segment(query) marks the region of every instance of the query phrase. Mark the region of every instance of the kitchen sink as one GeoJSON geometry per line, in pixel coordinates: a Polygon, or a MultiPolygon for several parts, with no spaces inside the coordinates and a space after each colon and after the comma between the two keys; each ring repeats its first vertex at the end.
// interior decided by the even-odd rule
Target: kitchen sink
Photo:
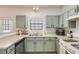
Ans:
{"type": "Polygon", "coordinates": [[[76,48],[79,49],[79,43],[77,44],[72,44],[70,45],[76,48]]]}
{"type": "Polygon", "coordinates": [[[29,36],[43,36],[43,33],[35,32],[31,32],[33,33],[29,33],[29,36]]]}
{"type": "Polygon", "coordinates": [[[67,38],[69,39],[65,39],[62,41],[69,42],[79,42],[79,41],[72,38],[67,38]]]}
{"type": "Polygon", "coordinates": [[[38,35],[34,34],[30,34],[29,36],[43,36],[43,34],[36,34],[38,35]]]}

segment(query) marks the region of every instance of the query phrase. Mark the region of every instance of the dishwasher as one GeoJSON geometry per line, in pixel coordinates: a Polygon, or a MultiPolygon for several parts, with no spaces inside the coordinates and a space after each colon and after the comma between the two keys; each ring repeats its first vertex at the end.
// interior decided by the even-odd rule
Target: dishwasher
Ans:
{"type": "Polygon", "coordinates": [[[15,44],[15,54],[23,54],[25,51],[24,47],[25,49],[24,44],[25,38],[23,38],[23,39],[16,43],[15,44]]]}

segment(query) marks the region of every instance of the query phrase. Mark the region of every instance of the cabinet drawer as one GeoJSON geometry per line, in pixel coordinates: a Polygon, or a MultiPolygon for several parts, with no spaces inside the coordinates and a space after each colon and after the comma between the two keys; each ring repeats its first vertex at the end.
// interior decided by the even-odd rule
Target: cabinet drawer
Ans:
{"type": "Polygon", "coordinates": [[[8,48],[7,49],[7,54],[12,53],[10,52],[15,51],[15,46],[13,45],[8,48]]]}

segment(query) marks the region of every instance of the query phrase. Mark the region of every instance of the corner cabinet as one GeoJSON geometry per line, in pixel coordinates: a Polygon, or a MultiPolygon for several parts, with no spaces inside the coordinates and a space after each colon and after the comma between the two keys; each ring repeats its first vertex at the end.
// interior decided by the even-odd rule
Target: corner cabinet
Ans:
{"type": "Polygon", "coordinates": [[[5,49],[0,49],[0,54],[15,54],[15,45],[11,45],[11,46],[5,49]]]}

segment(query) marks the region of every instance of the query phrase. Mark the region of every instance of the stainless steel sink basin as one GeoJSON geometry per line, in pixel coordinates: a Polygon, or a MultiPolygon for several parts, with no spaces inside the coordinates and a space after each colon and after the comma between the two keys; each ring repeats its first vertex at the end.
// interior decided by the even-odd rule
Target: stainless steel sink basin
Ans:
{"type": "Polygon", "coordinates": [[[69,38],[71,39],[67,38],[69,39],[65,39],[62,41],[69,42],[79,42],[78,40],[73,39],[69,38]]]}
{"type": "Polygon", "coordinates": [[[42,34],[40,35],[31,34],[28,36],[44,36],[42,34]]]}
{"type": "Polygon", "coordinates": [[[31,36],[44,36],[42,35],[28,35],[31,36]]]}

